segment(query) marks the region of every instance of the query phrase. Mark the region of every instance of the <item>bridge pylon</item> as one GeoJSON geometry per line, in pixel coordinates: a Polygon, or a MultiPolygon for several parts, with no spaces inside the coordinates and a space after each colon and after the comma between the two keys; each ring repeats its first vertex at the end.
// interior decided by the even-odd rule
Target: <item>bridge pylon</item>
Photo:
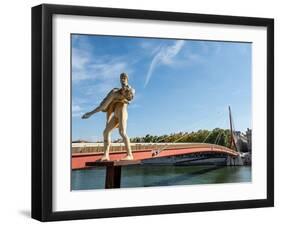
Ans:
{"type": "Polygon", "coordinates": [[[238,152],[239,152],[237,148],[237,146],[235,142],[234,134],[233,129],[233,122],[231,110],[230,106],[228,107],[229,111],[229,115],[230,129],[230,143],[229,141],[230,145],[230,149],[232,149],[238,152]]]}

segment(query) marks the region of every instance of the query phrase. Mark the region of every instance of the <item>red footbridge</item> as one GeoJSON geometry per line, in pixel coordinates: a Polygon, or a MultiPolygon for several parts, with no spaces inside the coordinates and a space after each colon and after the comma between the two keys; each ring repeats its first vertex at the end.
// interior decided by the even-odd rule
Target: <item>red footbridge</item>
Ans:
{"type": "MultiPolygon", "coordinates": [[[[139,146],[137,150],[133,150],[134,161],[140,164],[145,160],[154,159],[164,158],[178,156],[182,156],[198,154],[198,156],[204,154],[222,154],[236,158],[240,154],[236,151],[226,147],[214,144],[202,143],[184,143],[186,144],[181,144],[177,145],[175,144],[165,145],[168,146],[164,149],[150,145],[150,148],[139,146]]],[[[98,163],[103,155],[103,151],[97,152],[85,152],[86,150],[91,148],[91,145],[89,145],[83,149],[84,152],[82,153],[77,152],[72,154],[72,170],[79,169],[84,169],[97,165],[92,163],[98,163]]],[[[126,152],[121,150],[116,150],[110,153],[110,161],[118,162],[119,161],[126,156],[126,152]]],[[[123,162],[128,162],[127,160],[123,162]]]]}

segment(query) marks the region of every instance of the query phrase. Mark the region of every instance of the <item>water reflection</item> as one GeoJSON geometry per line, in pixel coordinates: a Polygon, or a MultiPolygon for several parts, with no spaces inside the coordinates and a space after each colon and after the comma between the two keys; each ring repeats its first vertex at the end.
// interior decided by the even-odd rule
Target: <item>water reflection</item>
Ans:
{"type": "MultiPolygon", "coordinates": [[[[251,167],[247,167],[241,166],[237,167],[215,166],[149,166],[127,166],[122,168],[121,188],[130,187],[143,187],[158,186],[181,185],[203,184],[222,183],[247,182],[251,182],[251,167]]],[[[103,189],[105,181],[105,167],[97,167],[89,170],[72,170],[72,190],[99,189],[103,189]]]]}

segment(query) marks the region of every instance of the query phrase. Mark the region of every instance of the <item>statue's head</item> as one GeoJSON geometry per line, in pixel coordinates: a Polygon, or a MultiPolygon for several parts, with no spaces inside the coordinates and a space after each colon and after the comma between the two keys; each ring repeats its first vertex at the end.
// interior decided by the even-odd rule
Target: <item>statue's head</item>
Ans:
{"type": "Polygon", "coordinates": [[[121,91],[120,89],[122,95],[129,101],[130,101],[134,98],[135,92],[135,91],[128,83],[128,75],[125,73],[121,73],[120,76],[120,80],[122,87],[121,91]]]}
{"type": "Polygon", "coordinates": [[[121,73],[120,76],[120,82],[122,86],[127,86],[128,84],[128,75],[125,73],[121,73]]]}

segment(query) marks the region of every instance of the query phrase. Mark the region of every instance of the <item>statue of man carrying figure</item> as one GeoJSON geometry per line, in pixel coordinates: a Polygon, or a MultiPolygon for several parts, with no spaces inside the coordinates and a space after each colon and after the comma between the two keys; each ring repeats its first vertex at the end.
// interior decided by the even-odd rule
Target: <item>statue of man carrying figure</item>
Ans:
{"type": "Polygon", "coordinates": [[[104,154],[100,161],[110,161],[109,153],[111,142],[111,133],[113,129],[118,127],[120,135],[122,138],[125,145],[127,152],[127,156],[120,160],[133,160],[133,156],[130,144],[130,140],[126,132],[127,126],[127,122],[128,116],[127,107],[129,103],[134,97],[135,91],[128,83],[128,75],[125,73],[121,73],[120,78],[121,88],[115,88],[111,90],[103,100],[98,107],[91,111],[86,113],[82,117],[82,119],[86,119],[96,113],[101,111],[106,113],[106,125],[105,129],[103,133],[104,139],[104,154]]]}

